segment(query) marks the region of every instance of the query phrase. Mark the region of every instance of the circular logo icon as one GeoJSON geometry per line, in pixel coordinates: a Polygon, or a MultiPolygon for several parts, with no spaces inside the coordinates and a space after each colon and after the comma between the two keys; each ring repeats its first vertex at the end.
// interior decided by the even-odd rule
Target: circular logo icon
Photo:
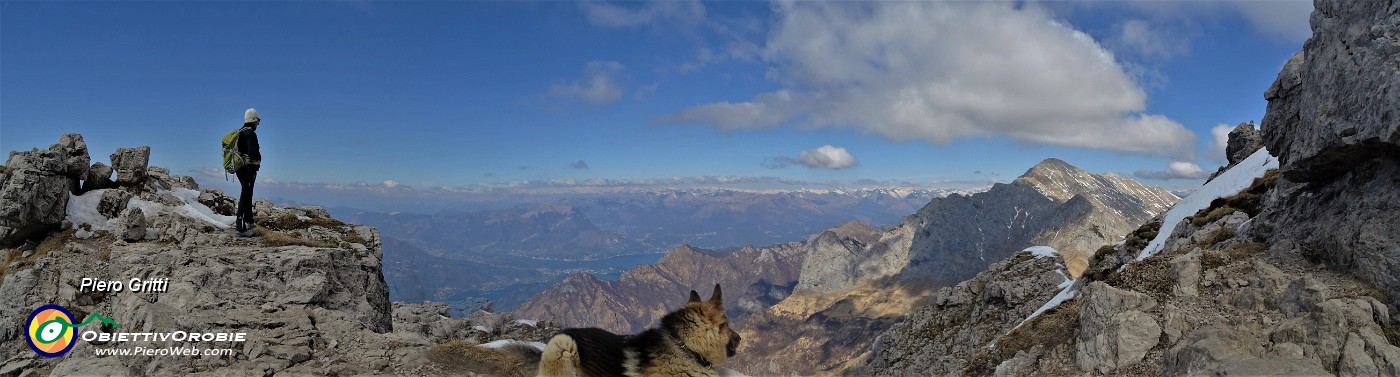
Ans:
{"type": "Polygon", "coordinates": [[[75,331],[73,315],[66,309],[61,306],[53,304],[48,304],[38,308],[32,312],[27,323],[26,334],[26,339],[30,347],[38,354],[47,357],[56,357],[64,355],[75,346],[74,335],[75,331]]]}

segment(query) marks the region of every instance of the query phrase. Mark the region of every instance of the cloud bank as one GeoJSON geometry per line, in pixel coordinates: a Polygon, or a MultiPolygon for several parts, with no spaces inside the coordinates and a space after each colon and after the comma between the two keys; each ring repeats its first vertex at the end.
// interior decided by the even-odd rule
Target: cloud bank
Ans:
{"type": "Polygon", "coordinates": [[[1134,176],[1145,179],[1167,180],[1176,179],[1203,179],[1209,177],[1211,173],[1205,170],[1195,163],[1180,161],[1169,162],[1167,170],[1161,171],[1145,171],[1141,170],[1134,173],[1134,176]]]}
{"type": "Polygon", "coordinates": [[[1043,10],[1004,3],[880,2],[796,2],[777,5],[778,18],[762,54],[771,67],[770,77],[785,86],[780,90],[758,94],[745,101],[702,104],[658,117],[657,122],[702,124],[728,130],[776,127],[791,123],[806,128],[855,128],[896,140],[920,140],[939,145],[970,137],[1002,136],[1031,143],[1110,150],[1191,159],[1195,134],[1165,116],[1146,113],[1146,94],[1107,50],[1087,35],[1051,18],[1043,10]]]}
{"type": "Polygon", "coordinates": [[[824,145],[817,148],[800,152],[797,157],[780,156],[765,162],[764,166],[771,168],[782,168],[794,164],[816,169],[827,169],[838,170],[856,166],[859,161],[843,147],[835,147],[831,145],[824,145]]]}
{"type": "Polygon", "coordinates": [[[557,84],[551,87],[550,93],[556,96],[578,100],[594,104],[602,104],[609,103],[621,98],[626,88],[623,75],[624,66],[616,61],[593,61],[586,64],[583,77],[567,84],[557,84]]]}

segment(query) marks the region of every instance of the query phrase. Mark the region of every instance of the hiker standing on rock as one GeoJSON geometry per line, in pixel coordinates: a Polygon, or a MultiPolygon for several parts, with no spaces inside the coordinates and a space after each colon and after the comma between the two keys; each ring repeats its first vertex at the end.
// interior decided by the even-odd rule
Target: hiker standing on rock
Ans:
{"type": "Polygon", "coordinates": [[[257,174],[260,167],[261,154],[256,132],[257,127],[260,123],[259,113],[253,108],[248,108],[244,115],[244,127],[239,130],[237,141],[237,151],[248,159],[241,166],[237,168],[236,173],[241,189],[236,214],[236,228],[240,236],[247,237],[252,236],[251,229],[256,226],[252,210],[253,192],[257,174]]]}

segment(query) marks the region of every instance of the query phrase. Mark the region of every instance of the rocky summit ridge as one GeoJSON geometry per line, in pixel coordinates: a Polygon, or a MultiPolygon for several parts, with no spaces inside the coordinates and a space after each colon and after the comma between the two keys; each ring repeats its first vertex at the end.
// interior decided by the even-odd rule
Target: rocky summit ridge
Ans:
{"type": "Polygon", "coordinates": [[[200,189],[194,180],[149,165],[150,147],[123,148],[112,154],[111,165],[90,162],[82,135],[66,134],[49,149],[12,153],[4,166],[0,187],[0,255],[0,376],[65,375],[350,375],[373,374],[447,375],[494,375],[519,361],[474,344],[505,338],[541,339],[553,332],[547,323],[514,320],[508,316],[482,312],[467,318],[448,318],[445,304],[391,305],[383,275],[381,239],[377,229],[339,222],[319,207],[282,208],[260,200],[255,203],[258,237],[237,238],[231,229],[234,200],[218,190],[200,189]],[[47,304],[56,304],[71,312],[75,324],[97,313],[110,320],[75,327],[74,345],[64,356],[41,357],[27,345],[30,313],[47,304]],[[244,341],[199,341],[132,334],[244,333],[244,341]],[[98,352],[173,349],[193,350],[194,355],[109,356],[98,352]],[[459,364],[463,353],[496,361],[459,364]],[[96,336],[124,334],[129,338],[103,341],[96,336]],[[210,349],[228,351],[217,355],[199,354],[210,349]]]}

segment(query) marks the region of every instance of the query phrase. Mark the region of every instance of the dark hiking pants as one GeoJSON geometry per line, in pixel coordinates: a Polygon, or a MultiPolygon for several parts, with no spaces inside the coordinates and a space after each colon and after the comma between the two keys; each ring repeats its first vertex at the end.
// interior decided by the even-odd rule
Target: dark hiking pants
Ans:
{"type": "Polygon", "coordinates": [[[252,210],[253,193],[257,172],[257,166],[250,165],[239,169],[236,173],[241,189],[236,214],[236,228],[239,232],[251,229],[254,224],[252,210]]]}

